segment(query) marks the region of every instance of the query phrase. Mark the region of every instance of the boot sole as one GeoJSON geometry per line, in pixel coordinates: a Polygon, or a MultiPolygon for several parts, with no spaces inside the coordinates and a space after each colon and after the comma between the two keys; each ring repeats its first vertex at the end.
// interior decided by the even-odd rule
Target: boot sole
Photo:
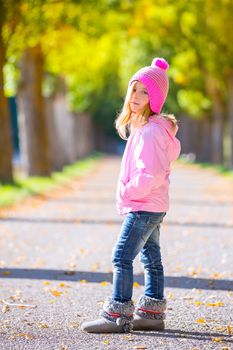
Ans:
{"type": "Polygon", "coordinates": [[[162,322],[155,324],[149,324],[149,322],[145,322],[145,320],[142,321],[144,322],[140,321],[141,322],[134,321],[133,324],[133,331],[137,330],[150,331],[163,331],[165,329],[165,325],[164,322],[162,322]]]}
{"type": "Polygon", "coordinates": [[[115,324],[115,323],[113,324],[105,322],[97,324],[94,322],[86,322],[88,323],[83,323],[80,327],[81,330],[88,333],[124,333],[124,331],[122,327],[115,324]]]}

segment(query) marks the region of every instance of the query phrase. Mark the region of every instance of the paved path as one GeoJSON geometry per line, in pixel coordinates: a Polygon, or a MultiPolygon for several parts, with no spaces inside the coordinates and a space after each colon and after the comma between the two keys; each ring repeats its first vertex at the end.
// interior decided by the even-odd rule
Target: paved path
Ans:
{"type": "MultiPolygon", "coordinates": [[[[196,166],[190,166],[177,163],[173,165],[173,174],[171,178],[171,208],[165,219],[162,229],[162,247],[166,278],[165,283],[168,302],[167,327],[165,332],[135,332],[129,335],[120,334],[110,335],[91,335],[80,332],[78,327],[80,322],[97,316],[104,299],[111,291],[111,250],[118,234],[122,220],[116,212],[114,199],[116,182],[120,164],[119,158],[104,158],[89,175],[45,196],[28,200],[23,204],[0,214],[0,350],[61,350],[172,349],[198,350],[209,349],[231,349],[233,345],[232,330],[233,304],[233,257],[232,253],[233,237],[233,183],[210,170],[201,170],[196,166]],[[28,305],[19,307],[6,304],[28,305]]],[[[135,264],[135,277],[134,300],[143,292],[143,272],[138,260],[135,264]]]]}

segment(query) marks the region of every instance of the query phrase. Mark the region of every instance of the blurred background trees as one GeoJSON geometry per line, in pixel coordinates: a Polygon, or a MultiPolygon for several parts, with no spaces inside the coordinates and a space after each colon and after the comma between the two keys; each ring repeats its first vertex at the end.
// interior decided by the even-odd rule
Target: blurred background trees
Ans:
{"type": "Polygon", "coordinates": [[[12,157],[17,135],[19,135],[21,165],[27,175],[48,175],[52,172],[87,155],[94,149],[115,152],[119,149],[120,141],[113,126],[116,115],[121,109],[128,82],[133,73],[142,66],[149,65],[154,57],[164,56],[170,64],[170,90],[164,111],[175,113],[180,122],[179,136],[181,140],[183,153],[194,153],[197,160],[233,167],[233,48],[230,44],[233,40],[233,23],[231,17],[233,10],[232,0],[197,0],[172,2],[168,0],[97,0],[68,0],[64,1],[52,0],[0,0],[0,182],[13,181],[12,157]],[[10,112],[10,99],[13,95],[17,103],[17,119],[10,112]]]}

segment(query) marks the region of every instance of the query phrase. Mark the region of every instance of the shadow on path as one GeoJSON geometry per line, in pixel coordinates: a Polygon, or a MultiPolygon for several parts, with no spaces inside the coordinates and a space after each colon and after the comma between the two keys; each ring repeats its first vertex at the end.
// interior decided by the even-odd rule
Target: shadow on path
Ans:
{"type": "MultiPolygon", "coordinates": [[[[134,331],[133,334],[137,335],[141,335],[149,337],[157,337],[178,338],[182,338],[198,340],[203,341],[211,341],[213,336],[214,337],[218,337],[223,338],[225,339],[222,341],[229,343],[233,343],[233,339],[228,335],[222,333],[206,331],[204,329],[203,332],[193,331],[187,331],[180,329],[172,329],[166,328],[164,331],[160,332],[144,332],[134,331]]],[[[223,346],[222,349],[224,348],[223,346]]]]}
{"type": "MultiPolygon", "coordinates": [[[[0,222],[33,223],[38,224],[36,223],[43,224],[84,224],[107,225],[111,224],[116,225],[122,225],[123,219],[119,220],[113,219],[86,219],[77,217],[69,219],[53,218],[37,218],[29,217],[31,218],[23,217],[13,217],[7,216],[9,217],[4,217],[0,218],[0,222]]],[[[177,221],[165,220],[164,223],[169,226],[184,226],[199,227],[222,228],[233,228],[233,223],[226,223],[196,222],[181,222],[177,221]]]]}
{"type": "MultiPolygon", "coordinates": [[[[82,271],[49,270],[40,269],[1,268],[0,271],[0,278],[5,279],[24,279],[43,280],[66,281],[76,281],[85,280],[90,283],[99,283],[103,281],[112,282],[112,273],[82,271]]],[[[204,278],[196,278],[181,276],[165,276],[165,287],[191,289],[195,288],[199,289],[214,290],[233,290],[233,281],[231,280],[210,279],[204,278]]],[[[134,281],[142,285],[144,284],[144,278],[143,274],[134,274],[134,281]]]]}
{"type": "MultiPolygon", "coordinates": [[[[101,205],[104,204],[110,204],[114,205],[114,201],[111,196],[107,197],[101,197],[95,198],[94,196],[88,197],[83,197],[79,195],[65,196],[61,198],[53,198],[48,195],[47,200],[51,203],[73,203],[77,205],[78,204],[90,204],[97,205],[101,203],[101,205]]],[[[177,199],[172,199],[172,202],[175,206],[175,204],[194,206],[198,206],[198,207],[202,206],[213,207],[233,207],[233,201],[219,201],[209,200],[177,199]]]]}

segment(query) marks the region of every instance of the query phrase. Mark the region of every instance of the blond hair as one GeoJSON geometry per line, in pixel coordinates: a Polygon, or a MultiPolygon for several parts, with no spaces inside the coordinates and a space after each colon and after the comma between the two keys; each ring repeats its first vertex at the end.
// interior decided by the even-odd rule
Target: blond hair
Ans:
{"type": "MultiPolygon", "coordinates": [[[[127,130],[130,134],[135,128],[137,128],[141,127],[148,123],[149,119],[149,117],[156,114],[151,109],[148,103],[144,109],[140,114],[135,117],[132,117],[132,111],[129,104],[132,92],[135,85],[137,81],[134,81],[132,85],[128,87],[128,89],[123,106],[123,107],[120,113],[117,117],[115,121],[115,126],[119,135],[122,139],[127,140],[127,130]]],[[[177,120],[173,114],[169,114],[162,113],[158,114],[169,121],[174,129],[175,129],[177,124],[177,120]]]]}

